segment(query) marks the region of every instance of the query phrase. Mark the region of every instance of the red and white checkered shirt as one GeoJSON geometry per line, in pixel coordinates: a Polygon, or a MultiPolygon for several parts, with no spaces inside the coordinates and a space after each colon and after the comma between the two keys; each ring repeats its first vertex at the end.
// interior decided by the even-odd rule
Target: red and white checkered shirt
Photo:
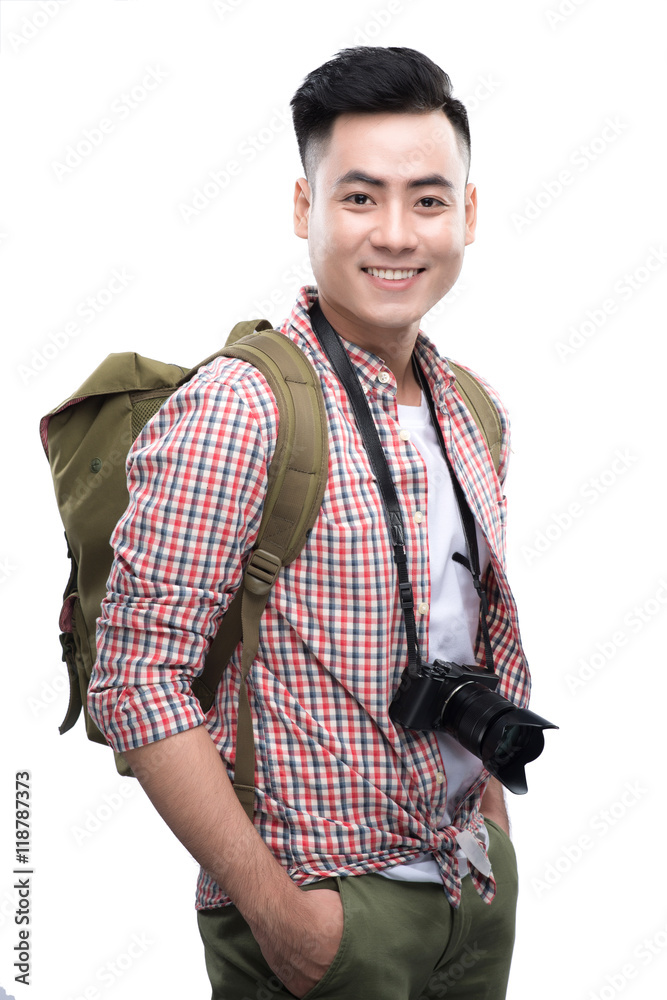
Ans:
{"type": "MultiPolygon", "coordinates": [[[[459,906],[461,886],[454,855],[458,830],[481,831],[479,806],[487,773],[460,803],[448,828],[437,829],[447,803],[447,782],[435,734],[410,731],[390,721],[388,710],[407,663],[407,646],[394,562],[381,499],[347,396],[313,334],[307,310],[318,290],[305,286],[281,331],[302,348],[321,378],[329,425],[329,479],[321,511],[300,555],[279,574],[262,619],[259,650],[247,681],[256,745],[255,824],[262,837],[296,883],[305,884],[326,876],[371,873],[433,851],[450,904],[459,906]]],[[[278,417],[276,402],[263,376],[245,361],[219,357],[173,395],[138,437],[128,459],[129,507],[111,536],[116,555],[98,625],[98,659],[89,688],[89,711],[114,748],[122,752],[205,723],[233,779],[240,658],[239,646],[218,688],[215,704],[206,717],[191,690],[191,679],[201,671],[205,650],[238,586],[260,524],[268,467],[275,447],[278,417]]],[[[523,707],[528,702],[529,675],[520,640],[516,608],[505,574],[505,502],[501,488],[509,452],[506,414],[490,386],[504,424],[500,481],[482,436],[456,390],[455,376],[422,332],[415,347],[431,388],[449,455],[470,506],[487,539],[492,559],[485,576],[496,671],[502,676],[498,692],[523,707]]],[[[344,341],[373,413],[401,503],[420,648],[427,656],[430,596],[426,467],[417,449],[398,432],[395,377],[378,356],[344,341]]],[[[229,904],[225,891],[202,870],[198,879],[197,909],[229,904]]],[[[495,881],[472,868],[473,885],[487,902],[495,895],[495,881]]],[[[483,663],[483,644],[477,635],[478,662],[483,663]]]]}

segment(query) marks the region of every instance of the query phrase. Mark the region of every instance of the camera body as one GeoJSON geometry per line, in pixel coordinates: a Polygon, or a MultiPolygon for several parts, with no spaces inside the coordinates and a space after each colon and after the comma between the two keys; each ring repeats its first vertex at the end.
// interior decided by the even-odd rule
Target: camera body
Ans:
{"type": "Polygon", "coordinates": [[[474,666],[436,659],[431,663],[420,663],[420,675],[413,677],[406,673],[391,706],[390,717],[408,728],[425,731],[436,730],[448,731],[443,721],[447,706],[454,694],[465,684],[475,683],[484,685],[487,689],[495,690],[499,681],[498,675],[474,666]]]}

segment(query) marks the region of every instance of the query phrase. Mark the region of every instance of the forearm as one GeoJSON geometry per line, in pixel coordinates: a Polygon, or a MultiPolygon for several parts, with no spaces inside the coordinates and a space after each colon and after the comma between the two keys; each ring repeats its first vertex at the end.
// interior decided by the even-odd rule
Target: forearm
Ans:
{"type": "Polygon", "coordinates": [[[128,763],[161,816],[190,853],[227,893],[251,926],[258,929],[281,922],[299,890],[266,846],[247,816],[234,791],[223,762],[205,726],[200,726],[167,738],[123,753],[128,763]]]}
{"type": "Polygon", "coordinates": [[[502,828],[509,836],[510,832],[509,820],[506,808],[503,787],[501,783],[493,777],[490,777],[489,782],[482,797],[480,807],[483,817],[490,819],[502,828]]]}

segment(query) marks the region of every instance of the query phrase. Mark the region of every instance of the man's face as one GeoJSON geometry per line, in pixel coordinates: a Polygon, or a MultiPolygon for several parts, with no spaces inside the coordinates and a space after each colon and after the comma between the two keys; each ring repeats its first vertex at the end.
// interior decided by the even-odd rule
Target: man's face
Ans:
{"type": "Polygon", "coordinates": [[[465,246],[473,241],[476,221],[476,192],[473,184],[466,185],[466,170],[451,123],[441,111],[420,114],[392,113],[343,115],[336,119],[329,141],[317,167],[312,191],[306,179],[297,180],[295,191],[295,234],[308,239],[311,263],[324,313],[341,335],[362,346],[384,345],[385,350],[415,336],[423,315],[447,293],[460,273],[465,246]]]}

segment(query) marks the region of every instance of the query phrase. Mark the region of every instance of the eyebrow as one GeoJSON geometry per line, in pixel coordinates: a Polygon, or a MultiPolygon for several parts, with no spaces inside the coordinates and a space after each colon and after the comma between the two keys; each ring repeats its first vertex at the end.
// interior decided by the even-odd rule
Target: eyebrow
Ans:
{"type": "MultiPolygon", "coordinates": [[[[379,178],[375,178],[365,174],[361,171],[352,169],[335,180],[334,187],[336,188],[345,184],[355,182],[366,184],[381,188],[387,188],[387,182],[379,178]]],[[[451,190],[455,189],[453,182],[438,173],[434,173],[427,176],[413,179],[407,182],[406,187],[409,189],[424,187],[439,186],[451,190]]]]}

